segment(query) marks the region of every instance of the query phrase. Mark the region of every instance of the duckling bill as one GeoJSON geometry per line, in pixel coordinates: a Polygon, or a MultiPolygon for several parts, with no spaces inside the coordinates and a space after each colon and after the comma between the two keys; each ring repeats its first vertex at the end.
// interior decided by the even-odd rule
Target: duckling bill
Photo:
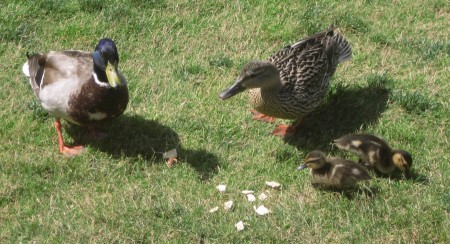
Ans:
{"type": "Polygon", "coordinates": [[[352,161],[340,158],[336,158],[326,157],[324,153],[321,151],[316,150],[311,152],[307,155],[304,163],[298,167],[298,170],[302,170],[310,167],[312,178],[311,183],[315,186],[317,186],[338,189],[352,188],[360,181],[370,180],[371,178],[366,169],[362,166],[352,161]]]}
{"type": "Polygon", "coordinates": [[[386,174],[392,174],[396,168],[397,169],[408,174],[413,162],[411,154],[406,151],[398,149],[394,150],[390,147],[386,141],[376,136],[368,134],[351,134],[340,137],[333,142],[339,148],[351,152],[359,156],[364,163],[373,166],[379,173],[386,174]]]}
{"type": "Polygon", "coordinates": [[[29,79],[31,87],[45,110],[55,117],[55,126],[58,137],[59,148],[60,152],[66,155],[76,155],[82,152],[83,146],[67,146],[64,142],[62,135],[60,118],[72,123],[90,128],[95,128],[123,113],[127,107],[129,96],[126,80],[118,68],[119,58],[116,45],[113,40],[105,38],[100,40],[93,53],[73,50],[65,51],[56,51],[40,54],[27,55],[28,59],[22,70],[29,79]]]}
{"type": "Polygon", "coordinates": [[[220,93],[219,97],[224,100],[228,99],[248,89],[250,96],[250,103],[255,109],[253,119],[264,121],[274,121],[274,118],[290,119],[297,120],[294,126],[277,125],[272,134],[282,136],[294,133],[299,127],[304,116],[318,107],[324,99],[328,91],[331,79],[338,64],[350,59],[352,55],[352,51],[348,41],[331,26],[328,30],[313,35],[285,47],[269,57],[268,61],[251,61],[244,66],[240,74],[232,86],[220,93]]]}

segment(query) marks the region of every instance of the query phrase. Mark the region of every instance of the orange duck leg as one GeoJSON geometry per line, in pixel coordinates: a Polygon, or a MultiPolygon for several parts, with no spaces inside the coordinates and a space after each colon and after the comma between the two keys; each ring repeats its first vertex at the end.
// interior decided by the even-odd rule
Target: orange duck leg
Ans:
{"type": "Polygon", "coordinates": [[[61,130],[61,124],[60,119],[56,119],[55,124],[56,132],[57,130],[58,140],[60,153],[61,153],[66,156],[75,156],[80,154],[83,152],[84,148],[83,146],[72,146],[70,147],[64,144],[63,138],[61,130]]]}

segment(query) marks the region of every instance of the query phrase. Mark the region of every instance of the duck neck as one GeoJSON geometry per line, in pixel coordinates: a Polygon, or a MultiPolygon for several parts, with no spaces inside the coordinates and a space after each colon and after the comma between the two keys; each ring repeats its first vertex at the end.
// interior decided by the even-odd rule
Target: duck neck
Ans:
{"type": "Polygon", "coordinates": [[[278,77],[278,79],[275,83],[274,81],[270,86],[267,86],[259,88],[258,95],[264,100],[272,100],[272,101],[276,99],[282,88],[282,86],[281,82],[278,77]]]}
{"type": "Polygon", "coordinates": [[[103,70],[99,68],[95,65],[94,66],[94,71],[97,77],[97,79],[98,81],[103,83],[108,84],[108,79],[106,75],[106,72],[103,70]]]}
{"type": "Polygon", "coordinates": [[[281,82],[278,77],[278,80],[275,82],[271,82],[271,85],[266,86],[258,88],[250,89],[250,103],[253,105],[255,109],[261,112],[261,111],[265,111],[266,113],[266,110],[270,104],[276,104],[278,99],[278,96],[282,88],[281,82]]]}
{"type": "Polygon", "coordinates": [[[282,87],[282,84],[279,76],[275,77],[274,76],[273,80],[269,80],[271,81],[266,83],[269,84],[260,88],[260,89],[262,93],[270,93],[274,94],[280,91],[282,87]]]}

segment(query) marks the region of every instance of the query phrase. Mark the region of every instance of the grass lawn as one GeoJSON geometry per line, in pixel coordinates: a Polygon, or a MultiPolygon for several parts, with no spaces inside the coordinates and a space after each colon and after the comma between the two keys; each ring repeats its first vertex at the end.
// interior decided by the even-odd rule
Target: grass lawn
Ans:
{"type": "Polygon", "coordinates": [[[272,242],[300,243],[335,242],[422,242],[449,243],[450,189],[450,109],[449,105],[450,89],[450,4],[444,0],[422,1],[280,1],[94,0],[66,1],[2,0],[0,4],[0,242],[177,242],[181,243],[272,242]],[[94,141],[83,137],[83,129],[63,122],[66,143],[84,143],[88,149],[82,156],[66,159],[59,154],[53,120],[40,106],[21,70],[27,52],[74,49],[92,51],[101,37],[113,37],[119,49],[120,68],[128,80],[131,100],[125,114],[104,128],[109,138],[94,141]],[[353,60],[338,66],[328,97],[322,106],[305,119],[302,129],[293,137],[284,139],[268,135],[275,125],[252,121],[245,93],[223,102],[217,94],[232,83],[245,63],[254,59],[264,59],[285,45],[328,27],[333,22],[353,47],[353,60]],[[330,154],[356,158],[331,147],[333,139],[352,132],[372,133],[383,137],[394,147],[410,151],[414,159],[414,178],[376,178],[369,183],[372,190],[343,193],[317,190],[310,185],[310,175],[305,171],[297,172],[296,168],[310,150],[321,149],[330,154]],[[161,155],[174,147],[178,150],[180,163],[170,169],[166,165],[161,155]],[[240,191],[247,189],[268,195],[267,200],[250,203],[240,191]],[[263,204],[273,212],[263,217],[254,214],[253,206],[263,204]],[[282,184],[281,190],[268,189],[264,181],[276,181],[282,184]],[[223,210],[223,202],[234,200],[234,207],[228,211],[223,210]],[[245,230],[238,232],[234,224],[241,221],[245,222],[245,230]],[[219,184],[227,184],[227,190],[221,194],[215,187],[219,184]],[[215,205],[221,207],[216,213],[208,213],[215,205]]]}

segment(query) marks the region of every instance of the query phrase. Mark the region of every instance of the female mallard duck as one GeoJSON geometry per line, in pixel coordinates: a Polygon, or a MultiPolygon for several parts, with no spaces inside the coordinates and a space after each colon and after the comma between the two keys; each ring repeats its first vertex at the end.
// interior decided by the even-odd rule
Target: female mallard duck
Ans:
{"type": "Polygon", "coordinates": [[[334,31],[334,27],[332,25],[328,30],[315,34],[296,43],[285,47],[276,53],[269,57],[268,61],[252,61],[244,66],[238,78],[232,86],[220,93],[220,98],[225,100],[243,91],[248,89],[250,94],[250,104],[255,108],[253,119],[269,122],[275,121],[273,117],[285,119],[299,119],[295,126],[278,125],[272,133],[279,136],[295,133],[301,123],[303,116],[314,110],[324,99],[327,93],[331,78],[335,71],[338,64],[351,58],[352,54],[351,47],[345,38],[334,31]]]}
{"type": "Polygon", "coordinates": [[[390,174],[397,168],[404,172],[408,172],[408,171],[412,165],[412,156],[407,152],[403,150],[392,150],[386,142],[382,139],[373,135],[365,134],[349,134],[335,140],[334,143],[338,148],[357,154],[365,163],[375,167],[378,172],[385,174],[390,174]]]}
{"type": "Polygon", "coordinates": [[[101,39],[95,49],[94,53],[79,51],[58,51],[28,56],[28,60],[23,67],[24,74],[29,78],[31,86],[41,103],[42,107],[56,118],[55,124],[58,137],[60,152],[67,155],[75,155],[82,152],[83,146],[76,146],[70,147],[65,145],[62,136],[60,118],[64,119],[72,123],[90,128],[94,128],[106,121],[121,115],[124,111],[128,103],[128,90],[125,78],[118,69],[119,57],[115,43],[110,39],[101,39]]]}
{"type": "Polygon", "coordinates": [[[327,187],[338,189],[349,188],[355,186],[358,181],[370,180],[371,177],[363,166],[352,161],[340,158],[334,158],[326,157],[324,153],[316,150],[311,152],[306,156],[305,163],[299,166],[297,170],[302,170],[306,168],[310,168],[313,179],[312,180],[312,184],[316,186],[327,187]]]}

